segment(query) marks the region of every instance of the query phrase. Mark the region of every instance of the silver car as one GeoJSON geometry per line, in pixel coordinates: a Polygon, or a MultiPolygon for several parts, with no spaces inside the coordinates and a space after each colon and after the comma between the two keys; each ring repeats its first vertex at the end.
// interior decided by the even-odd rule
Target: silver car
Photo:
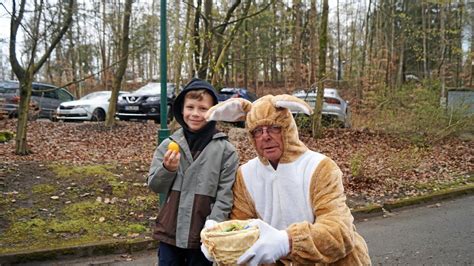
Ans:
{"type": "MultiPolygon", "coordinates": [[[[78,100],[61,103],[56,110],[57,114],[57,119],[65,121],[69,120],[82,121],[104,121],[106,118],[106,114],[108,110],[109,102],[111,95],[111,91],[97,91],[88,94],[84,96],[78,100]]],[[[126,92],[120,91],[119,95],[123,94],[126,92]]]]}
{"type": "MultiPolygon", "coordinates": [[[[324,98],[322,110],[323,119],[330,123],[336,123],[343,127],[347,128],[351,128],[351,114],[348,101],[344,100],[338,93],[337,89],[331,88],[324,88],[324,98]]],[[[308,91],[302,90],[294,93],[292,95],[304,100],[313,108],[315,107],[316,99],[316,95],[317,95],[315,91],[308,91]]],[[[298,115],[297,111],[294,115],[298,115]]]]}

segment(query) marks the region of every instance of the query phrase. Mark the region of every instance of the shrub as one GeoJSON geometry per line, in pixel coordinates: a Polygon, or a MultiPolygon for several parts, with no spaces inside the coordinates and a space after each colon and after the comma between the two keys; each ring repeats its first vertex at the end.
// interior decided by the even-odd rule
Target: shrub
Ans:
{"type": "Polygon", "coordinates": [[[408,84],[394,90],[390,90],[387,88],[381,88],[371,94],[365,105],[375,107],[366,113],[367,119],[363,120],[363,127],[367,127],[387,132],[401,135],[412,141],[416,146],[425,146],[449,136],[465,131],[473,131],[474,117],[464,116],[459,112],[447,112],[446,108],[442,107],[439,102],[440,88],[436,84],[431,86],[424,85],[408,84]]]}

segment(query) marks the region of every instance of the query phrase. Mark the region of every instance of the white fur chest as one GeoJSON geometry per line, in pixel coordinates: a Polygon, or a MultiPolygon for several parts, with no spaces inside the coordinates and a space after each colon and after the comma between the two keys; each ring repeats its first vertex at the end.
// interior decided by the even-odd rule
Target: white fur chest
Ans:
{"type": "Polygon", "coordinates": [[[277,170],[274,170],[271,165],[264,165],[256,158],[243,165],[242,170],[243,178],[246,186],[251,196],[255,203],[256,210],[262,219],[274,227],[281,230],[286,228],[291,224],[297,222],[306,221],[313,223],[315,218],[312,211],[312,207],[310,199],[310,185],[312,176],[320,161],[326,157],[319,153],[308,150],[295,161],[288,164],[279,164],[277,170]]]}

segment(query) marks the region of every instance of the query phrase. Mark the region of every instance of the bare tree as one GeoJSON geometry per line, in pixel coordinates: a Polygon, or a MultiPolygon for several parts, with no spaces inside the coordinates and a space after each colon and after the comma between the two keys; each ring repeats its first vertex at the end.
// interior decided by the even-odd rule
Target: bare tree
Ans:
{"type": "Polygon", "coordinates": [[[106,118],[106,126],[110,127],[114,124],[116,107],[119,90],[120,90],[124,74],[127,66],[128,60],[130,37],[129,39],[130,23],[130,19],[132,11],[132,0],[126,0],[123,18],[122,33],[120,53],[120,62],[117,70],[114,77],[111,96],[106,118]]]}
{"type": "Polygon", "coordinates": [[[312,134],[313,138],[319,138],[322,133],[322,122],[321,124],[322,116],[322,109],[324,93],[324,89],[326,76],[326,57],[328,38],[327,30],[329,9],[328,0],[323,0],[322,14],[320,30],[319,55],[318,85],[317,88],[317,97],[313,116],[312,127],[312,134]]]}
{"type": "Polygon", "coordinates": [[[15,0],[12,0],[12,8],[10,32],[10,44],[9,48],[10,56],[10,63],[14,72],[20,83],[20,100],[18,114],[18,119],[16,139],[16,154],[25,155],[29,153],[27,145],[27,123],[29,104],[31,98],[32,88],[32,83],[35,75],[40,69],[49,57],[51,53],[67,31],[72,22],[73,9],[75,1],[71,0],[63,1],[67,5],[65,9],[66,13],[62,21],[55,25],[50,25],[55,29],[51,42],[42,55],[38,56],[40,39],[40,23],[41,15],[44,10],[44,1],[35,2],[33,15],[30,28],[27,28],[22,22],[24,18],[26,0],[20,0],[19,9],[17,13],[17,5],[15,0]],[[31,50],[25,66],[21,65],[17,57],[16,50],[17,33],[20,26],[27,32],[26,38],[28,38],[31,44],[31,50]],[[37,57],[40,60],[36,61],[37,57]]]}

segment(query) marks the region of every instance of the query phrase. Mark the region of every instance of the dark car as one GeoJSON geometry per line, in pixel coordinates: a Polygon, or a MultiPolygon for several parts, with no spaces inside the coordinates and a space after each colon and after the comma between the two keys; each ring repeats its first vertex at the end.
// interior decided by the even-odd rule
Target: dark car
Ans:
{"type": "MultiPolygon", "coordinates": [[[[158,124],[160,121],[160,110],[161,88],[160,83],[155,82],[151,82],[131,93],[121,95],[118,99],[116,117],[121,120],[153,120],[158,124]]],[[[172,83],[167,83],[167,90],[168,120],[171,120],[172,116],[170,113],[170,108],[176,95],[176,86],[172,83]]]]}
{"type": "MultiPolygon", "coordinates": [[[[58,106],[63,102],[75,100],[74,96],[65,89],[57,87],[53,85],[42,83],[33,82],[32,87],[31,106],[36,106],[38,110],[36,118],[48,118],[51,120],[55,120],[55,112],[58,106]]],[[[10,118],[18,116],[18,108],[20,100],[19,81],[0,81],[0,98],[3,98],[3,103],[0,107],[1,110],[7,113],[10,118]]]]}
{"type": "Polygon", "coordinates": [[[220,90],[217,96],[219,101],[219,102],[224,101],[230,98],[243,98],[248,100],[251,102],[255,101],[258,97],[253,93],[249,92],[246,88],[233,88],[225,87],[220,90]]]}

